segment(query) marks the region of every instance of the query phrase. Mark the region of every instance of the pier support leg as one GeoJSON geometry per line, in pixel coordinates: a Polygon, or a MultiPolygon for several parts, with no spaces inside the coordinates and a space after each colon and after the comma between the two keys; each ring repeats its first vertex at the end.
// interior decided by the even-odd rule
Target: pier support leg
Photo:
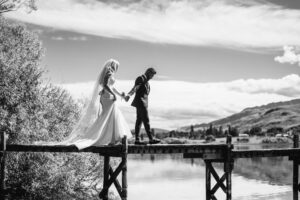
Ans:
{"type": "Polygon", "coordinates": [[[293,200],[298,200],[299,185],[298,181],[299,183],[299,176],[298,178],[299,170],[299,164],[298,160],[293,160],[293,200]]]}
{"type": "MultiPolygon", "coordinates": [[[[290,158],[293,160],[293,200],[298,200],[299,184],[299,162],[300,158],[298,157],[294,158],[290,158]]],[[[299,148],[299,136],[298,134],[294,134],[294,136],[293,140],[294,144],[293,143],[294,148],[299,148]]]]}
{"type": "Polygon", "coordinates": [[[103,200],[108,200],[108,192],[109,188],[108,184],[109,176],[110,163],[109,165],[110,159],[110,157],[106,155],[105,157],[104,155],[104,166],[103,183],[102,196],[100,198],[102,197],[103,200]]]}
{"type": "Polygon", "coordinates": [[[206,200],[210,200],[211,199],[210,197],[211,195],[210,196],[211,186],[211,175],[210,170],[208,166],[208,162],[207,164],[208,161],[204,162],[206,163],[206,200]]]}
{"type": "Polygon", "coordinates": [[[122,200],[127,200],[128,191],[127,190],[128,186],[127,181],[127,158],[128,148],[128,144],[126,138],[126,136],[123,142],[124,143],[126,143],[122,146],[126,149],[123,149],[122,156],[122,161],[124,164],[123,163],[122,174],[122,194],[121,196],[122,200]]]}
{"type": "Polygon", "coordinates": [[[114,184],[122,200],[127,200],[127,186],[128,188],[127,181],[127,160],[128,146],[127,139],[125,136],[122,140],[122,151],[117,155],[112,155],[116,157],[121,157],[121,161],[117,168],[114,171],[110,164],[110,155],[106,154],[102,156],[104,156],[104,163],[103,186],[102,190],[99,194],[100,199],[107,200],[108,200],[108,195],[109,189],[112,184],[114,184]],[[119,182],[117,178],[120,173],[122,173],[122,186],[119,182]]]}
{"type": "Polygon", "coordinates": [[[231,170],[228,172],[225,171],[223,175],[220,177],[213,166],[213,162],[217,163],[218,162],[224,163],[224,170],[226,169],[224,161],[218,160],[205,160],[206,168],[206,200],[217,200],[217,197],[216,199],[215,194],[220,187],[226,196],[226,200],[231,200],[231,170]],[[215,179],[216,183],[212,188],[211,185],[211,177],[212,177],[215,179]],[[225,181],[226,185],[224,183],[225,181]]]}
{"type": "Polygon", "coordinates": [[[1,179],[0,188],[0,199],[2,200],[6,199],[6,193],[5,176],[5,169],[6,151],[6,134],[3,132],[2,132],[0,137],[0,181],[1,179]]]}
{"type": "Polygon", "coordinates": [[[231,180],[232,172],[232,167],[230,167],[234,164],[231,162],[225,162],[224,165],[225,165],[225,169],[226,183],[226,200],[231,200],[232,198],[232,178],[231,180]]]}
{"type": "Polygon", "coordinates": [[[224,170],[226,177],[226,200],[231,200],[232,198],[232,184],[231,175],[232,177],[233,164],[234,162],[232,158],[232,147],[233,149],[232,143],[232,139],[231,135],[228,135],[227,138],[226,145],[227,143],[227,148],[226,159],[224,165],[224,170]]]}
{"type": "Polygon", "coordinates": [[[215,196],[215,194],[220,187],[224,193],[226,196],[226,200],[231,200],[232,198],[232,184],[231,179],[233,167],[233,160],[231,154],[232,147],[231,140],[231,136],[227,136],[227,151],[225,157],[225,159],[205,159],[206,171],[206,200],[218,200],[215,196]],[[213,166],[213,163],[218,163],[216,162],[225,164],[224,165],[224,174],[220,177],[216,171],[213,166]],[[211,177],[215,178],[216,183],[212,188],[211,186],[211,177]],[[225,182],[226,184],[223,183],[225,182]]]}

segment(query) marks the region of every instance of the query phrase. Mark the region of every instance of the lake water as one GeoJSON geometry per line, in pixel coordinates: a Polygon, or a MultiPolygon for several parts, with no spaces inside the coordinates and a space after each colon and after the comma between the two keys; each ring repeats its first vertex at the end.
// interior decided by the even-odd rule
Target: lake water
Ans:
{"type": "MultiPolygon", "coordinates": [[[[196,159],[192,161],[191,159],[183,159],[181,155],[146,155],[142,156],[138,155],[129,155],[128,170],[128,194],[130,200],[165,200],[169,199],[176,200],[194,200],[205,199],[205,167],[201,159],[196,159]]],[[[234,200],[288,200],[292,199],[292,185],[291,187],[292,177],[291,162],[283,158],[256,158],[252,159],[240,159],[235,162],[235,168],[232,177],[232,196],[234,200]],[[270,169],[275,167],[274,172],[270,169]]],[[[220,188],[216,195],[218,199],[225,199],[225,195],[220,188]]],[[[220,177],[222,173],[221,167],[217,171],[220,177]]]]}

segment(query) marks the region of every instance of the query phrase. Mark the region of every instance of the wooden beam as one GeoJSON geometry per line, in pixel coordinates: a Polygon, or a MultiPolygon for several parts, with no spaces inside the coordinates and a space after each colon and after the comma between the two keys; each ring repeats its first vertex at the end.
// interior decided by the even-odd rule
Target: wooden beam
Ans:
{"type": "Polygon", "coordinates": [[[109,161],[110,163],[110,157],[108,156],[104,156],[104,165],[103,182],[103,186],[102,190],[99,194],[100,199],[107,200],[108,200],[108,194],[109,188],[110,186],[108,185],[109,177],[109,172],[110,166],[109,161]]]}
{"type": "MultiPolygon", "coordinates": [[[[115,178],[114,183],[114,184],[120,196],[122,196],[122,188],[117,178],[116,180],[115,178]]],[[[112,176],[113,172],[113,170],[110,165],[109,170],[109,175],[112,176]]]]}
{"type": "Polygon", "coordinates": [[[268,149],[250,150],[232,150],[232,157],[235,158],[244,158],[261,157],[279,157],[286,156],[295,157],[299,157],[300,153],[300,148],[287,148],[283,149],[268,149]]]}
{"type": "Polygon", "coordinates": [[[7,145],[7,151],[12,152],[69,152],[80,153],[85,152],[98,153],[102,155],[117,155],[121,156],[119,152],[122,152],[122,145],[118,145],[110,146],[106,145],[100,146],[94,146],[90,147],[80,150],[74,145],[64,146],[66,145],[21,145],[13,144],[11,145],[7,145]]]}
{"type": "MultiPolygon", "coordinates": [[[[299,184],[299,161],[300,160],[296,159],[294,160],[293,161],[293,200],[298,200],[299,184]]],[[[293,146],[295,148],[299,148],[299,136],[298,134],[294,134],[293,143],[294,143],[293,146]]]]}
{"type": "MultiPolygon", "coordinates": [[[[226,144],[213,144],[209,145],[197,144],[198,145],[190,144],[156,144],[154,145],[127,145],[128,150],[128,154],[162,154],[185,153],[198,153],[215,154],[213,153],[220,154],[226,150],[226,144]]],[[[122,153],[122,145],[118,145],[110,146],[105,145],[96,147],[94,146],[90,147],[80,150],[78,150],[76,146],[72,145],[68,146],[60,145],[27,145],[13,144],[7,146],[7,151],[18,152],[79,152],[77,153],[85,152],[98,153],[102,155],[108,155],[112,156],[121,157],[120,151],[122,153]]]]}
{"type": "Polygon", "coordinates": [[[183,158],[188,158],[186,159],[193,158],[203,158],[203,153],[184,153],[183,156],[183,158]]]}
{"type": "Polygon", "coordinates": [[[189,144],[156,144],[154,145],[128,145],[128,154],[163,154],[184,153],[219,153],[225,151],[227,145],[223,144],[214,144],[207,145],[199,144],[195,145],[189,144]]]}
{"type": "Polygon", "coordinates": [[[232,157],[232,151],[233,147],[231,143],[232,143],[232,139],[231,135],[228,135],[227,138],[227,143],[226,141],[227,146],[227,150],[226,155],[224,166],[224,170],[226,178],[226,200],[231,200],[232,198],[232,183],[231,178],[232,174],[233,164],[234,161],[232,157]]]}
{"type": "Polygon", "coordinates": [[[127,188],[128,190],[127,175],[127,159],[128,147],[128,143],[126,135],[122,140],[123,149],[122,156],[122,160],[124,164],[123,163],[122,170],[122,195],[120,195],[122,199],[123,200],[127,200],[128,193],[127,188]]]}
{"type": "Polygon", "coordinates": [[[206,180],[205,178],[206,182],[206,200],[211,200],[211,174],[210,169],[208,165],[209,165],[210,161],[205,161],[206,169],[206,180]]]}
{"type": "Polygon", "coordinates": [[[219,187],[222,187],[221,188],[225,194],[226,192],[227,191],[223,189],[226,188],[223,182],[226,180],[226,174],[222,174],[224,175],[219,179],[219,182],[218,180],[213,188],[212,187],[211,193],[213,194],[217,191],[219,187]],[[220,186],[222,186],[223,184],[223,187],[220,186]]]}
{"type": "Polygon", "coordinates": [[[119,165],[110,177],[108,181],[107,182],[107,187],[108,189],[117,177],[121,171],[123,167],[124,163],[122,160],[121,163],[119,165]]]}
{"type": "Polygon", "coordinates": [[[209,169],[212,176],[213,174],[213,176],[216,181],[216,184],[217,182],[225,193],[226,193],[227,188],[226,187],[223,183],[224,182],[219,180],[221,180],[219,176],[213,167],[212,163],[210,161],[209,163],[208,161],[207,166],[209,169]]]}

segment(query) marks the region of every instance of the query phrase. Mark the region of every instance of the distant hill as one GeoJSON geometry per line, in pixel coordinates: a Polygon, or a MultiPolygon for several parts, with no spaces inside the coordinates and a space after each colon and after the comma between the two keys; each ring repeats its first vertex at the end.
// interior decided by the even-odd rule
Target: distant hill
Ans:
{"type": "MultiPolygon", "coordinates": [[[[200,128],[207,128],[209,125],[211,123],[215,126],[223,126],[224,128],[228,125],[230,125],[238,128],[239,131],[242,132],[253,127],[259,127],[265,130],[275,127],[281,127],[285,130],[288,130],[294,127],[300,126],[300,99],[296,99],[290,101],[271,103],[266,105],[249,108],[247,108],[240,112],[232,115],[225,118],[210,122],[210,123],[194,125],[194,129],[196,130],[200,128]]],[[[191,126],[187,126],[179,129],[182,130],[189,131],[191,126]]]]}

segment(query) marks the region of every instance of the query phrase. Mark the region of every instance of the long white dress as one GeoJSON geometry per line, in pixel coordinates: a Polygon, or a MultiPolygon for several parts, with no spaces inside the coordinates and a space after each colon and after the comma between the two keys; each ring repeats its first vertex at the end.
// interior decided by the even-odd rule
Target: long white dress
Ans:
{"type": "MultiPolygon", "coordinates": [[[[116,144],[121,141],[121,139],[126,135],[128,139],[132,137],[130,129],[122,113],[118,107],[117,102],[113,100],[113,96],[107,90],[103,89],[101,93],[100,100],[100,106],[102,106],[102,110],[100,114],[92,125],[86,130],[84,134],[81,134],[67,143],[75,145],[80,149],[83,149],[90,146],[98,146],[110,144],[116,144]]],[[[111,76],[108,81],[108,85],[112,88],[114,83],[115,83],[115,79],[111,76]]]]}

